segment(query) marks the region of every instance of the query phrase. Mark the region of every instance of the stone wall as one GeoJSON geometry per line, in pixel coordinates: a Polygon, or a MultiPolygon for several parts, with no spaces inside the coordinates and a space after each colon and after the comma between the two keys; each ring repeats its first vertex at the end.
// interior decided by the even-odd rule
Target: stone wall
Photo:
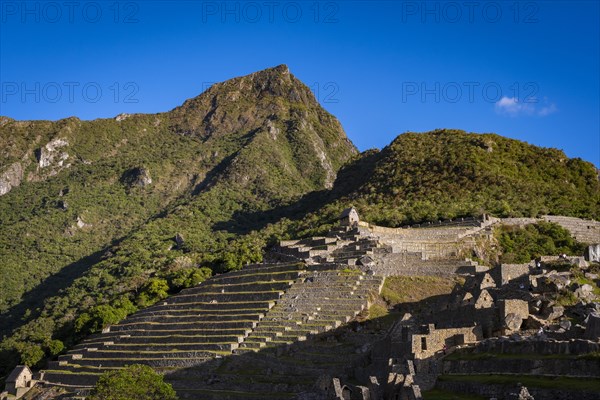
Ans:
{"type": "Polygon", "coordinates": [[[523,300],[515,299],[505,299],[498,301],[499,310],[500,314],[500,318],[504,318],[512,313],[520,317],[524,320],[529,316],[529,309],[528,302],[523,300]]]}
{"type": "Polygon", "coordinates": [[[443,374],[492,374],[505,373],[510,374],[567,376],[576,377],[592,377],[597,378],[600,374],[600,362],[596,359],[575,358],[555,359],[550,358],[540,359],[533,358],[531,359],[524,358],[520,356],[514,359],[489,356],[490,358],[470,360],[443,360],[443,374]]]}
{"type": "MultiPolygon", "coordinates": [[[[436,387],[446,390],[459,393],[467,393],[481,396],[489,399],[494,398],[498,400],[517,400],[520,389],[517,385],[488,385],[466,382],[442,381],[438,381],[436,387]]],[[[529,393],[537,400],[598,400],[598,394],[593,392],[576,391],[572,391],[553,389],[544,389],[528,387],[529,393]]]]}
{"type": "Polygon", "coordinates": [[[522,226],[539,222],[540,221],[546,221],[555,223],[566,229],[580,242],[591,244],[600,243],[600,221],[588,220],[573,217],[557,216],[543,216],[540,218],[504,218],[500,220],[500,223],[504,225],[511,225],[522,226]]]}
{"type": "Polygon", "coordinates": [[[466,260],[455,259],[445,260],[425,260],[421,259],[420,253],[409,252],[403,253],[394,253],[381,255],[371,267],[375,275],[386,276],[454,276],[457,274],[471,274],[475,273],[476,263],[466,260]]]}
{"type": "Polygon", "coordinates": [[[571,340],[567,341],[547,340],[526,340],[516,341],[503,338],[491,338],[480,343],[475,347],[474,351],[478,353],[494,353],[540,355],[582,355],[600,351],[600,342],[596,342],[585,340],[571,340]]]}
{"type": "Polygon", "coordinates": [[[508,283],[513,280],[529,275],[534,266],[532,263],[526,263],[524,264],[502,264],[498,267],[492,269],[492,273],[493,277],[498,284],[503,285],[508,283]]]}
{"type": "Polygon", "coordinates": [[[481,328],[477,326],[461,328],[456,328],[436,329],[430,324],[429,332],[424,334],[413,334],[411,341],[412,342],[411,351],[414,355],[416,359],[425,359],[433,356],[438,352],[444,349],[444,347],[448,348],[467,343],[473,343],[483,339],[482,335],[481,328]]]}

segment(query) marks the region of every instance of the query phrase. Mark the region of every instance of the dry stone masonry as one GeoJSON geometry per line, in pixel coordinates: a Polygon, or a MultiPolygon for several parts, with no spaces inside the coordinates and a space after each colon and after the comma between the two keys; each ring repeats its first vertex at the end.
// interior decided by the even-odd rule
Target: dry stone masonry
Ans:
{"type": "MultiPolygon", "coordinates": [[[[501,220],[489,217],[456,220],[396,229],[384,228],[362,222],[353,207],[340,214],[340,224],[325,236],[283,241],[268,253],[263,264],[249,265],[239,271],[219,275],[141,311],[87,339],[51,363],[34,378],[47,385],[64,388],[75,396],[85,396],[102,373],[136,363],[146,364],[163,373],[182,399],[235,399],[292,398],[304,400],[347,399],[422,399],[421,392],[437,387],[504,398],[491,386],[479,386],[451,380],[462,373],[514,373],[555,376],[600,377],[596,358],[585,357],[600,350],[600,310],[591,284],[574,287],[570,273],[549,270],[534,262],[526,264],[505,264],[491,270],[464,257],[473,254],[476,244],[491,237],[493,227],[498,223],[525,224],[530,220],[501,220]],[[446,306],[425,315],[406,315],[387,331],[365,333],[356,321],[381,291],[386,276],[422,276],[462,277],[465,284],[454,289],[446,306]],[[550,299],[552,293],[572,287],[582,304],[573,313],[550,299]],[[464,351],[480,354],[509,354],[501,360],[479,356],[446,357],[464,351]],[[558,355],[551,361],[536,359],[539,354],[558,355]],[[521,354],[520,358],[511,358],[510,354],[521,354]],[[521,359],[530,353],[533,359],[521,359]]],[[[543,217],[563,225],[580,238],[593,238],[598,223],[562,217],[543,217]]],[[[519,387],[513,391],[523,398],[549,399],[547,392],[519,387]]],[[[582,257],[565,260],[583,267],[589,265],[582,257]]],[[[597,247],[591,246],[586,256],[589,261],[596,256],[597,247]]],[[[553,256],[541,259],[543,265],[557,259],[553,256]]],[[[185,239],[178,234],[176,241],[180,247],[185,239]]],[[[36,383],[31,376],[25,386],[36,383]]]]}

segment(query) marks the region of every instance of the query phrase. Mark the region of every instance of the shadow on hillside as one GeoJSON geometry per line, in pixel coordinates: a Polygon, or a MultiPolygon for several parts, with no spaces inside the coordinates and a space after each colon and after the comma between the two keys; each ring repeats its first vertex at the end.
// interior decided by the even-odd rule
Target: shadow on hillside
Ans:
{"type": "Polygon", "coordinates": [[[220,230],[242,235],[265,228],[267,225],[275,223],[285,217],[290,220],[299,220],[309,213],[317,211],[333,199],[331,192],[327,190],[311,192],[302,197],[297,201],[289,204],[278,206],[268,210],[263,211],[241,212],[235,212],[230,220],[216,223],[212,226],[213,230],[220,230]]]}
{"type": "Polygon", "coordinates": [[[243,398],[247,400],[254,399],[278,399],[295,398],[296,394],[317,391],[325,385],[329,385],[334,377],[340,378],[343,382],[363,382],[363,374],[357,372],[371,364],[371,349],[379,343],[383,343],[392,321],[388,316],[360,322],[353,321],[330,331],[309,336],[306,340],[264,348],[254,352],[224,356],[166,374],[165,380],[174,387],[181,399],[191,398],[218,399],[243,398]]]}
{"type": "Polygon", "coordinates": [[[229,221],[220,222],[213,225],[213,230],[222,230],[237,234],[247,234],[254,230],[260,230],[284,217],[291,220],[300,220],[308,214],[317,211],[329,203],[359,191],[372,177],[377,161],[381,156],[381,152],[369,151],[362,154],[359,158],[340,169],[332,188],[308,193],[303,196],[297,201],[263,211],[236,212],[229,221]]]}
{"type": "Polygon", "coordinates": [[[166,381],[173,385],[181,399],[196,398],[225,400],[238,398],[251,399],[277,399],[294,398],[300,393],[321,392],[327,388],[331,390],[332,378],[340,378],[342,384],[361,384],[368,387],[369,376],[376,375],[381,383],[386,382],[389,357],[398,358],[410,357],[405,346],[396,346],[392,349],[389,335],[396,324],[400,322],[405,312],[410,312],[416,318],[410,323],[419,324],[436,323],[436,315],[451,298],[452,294],[439,294],[416,301],[400,303],[390,310],[389,314],[367,320],[368,311],[364,311],[354,320],[330,331],[308,336],[307,340],[277,345],[252,352],[225,356],[197,365],[181,369],[166,376],[166,381]]]}
{"type": "Polygon", "coordinates": [[[66,266],[56,273],[46,278],[37,286],[23,295],[20,302],[14,305],[4,313],[0,315],[0,336],[7,335],[12,331],[23,325],[29,321],[38,317],[46,299],[56,295],[61,291],[72,285],[74,281],[88,271],[92,266],[100,261],[107,250],[119,243],[120,239],[100,250],[82,258],[66,266]],[[28,309],[30,313],[25,320],[24,316],[28,309]]]}

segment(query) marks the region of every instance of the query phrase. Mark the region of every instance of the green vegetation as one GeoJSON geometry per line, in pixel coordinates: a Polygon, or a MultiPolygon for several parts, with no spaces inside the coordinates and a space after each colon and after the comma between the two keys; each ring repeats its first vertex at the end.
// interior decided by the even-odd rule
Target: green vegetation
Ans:
{"type": "Polygon", "coordinates": [[[600,354],[596,352],[578,355],[558,354],[520,354],[522,353],[512,354],[508,353],[474,352],[470,349],[461,350],[455,351],[445,357],[445,360],[474,360],[497,359],[524,359],[529,360],[560,359],[566,360],[587,359],[596,359],[600,357],[600,354]]]}
{"type": "Polygon", "coordinates": [[[424,400],[487,400],[485,397],[460,393],[456,393],[444,390],[438,389],[431,389],[433,390],[426,391],[422,393],[424,400]]]}
{"type": "Polygon", "coordinates": [[[164,382],[162,375],[155,373],[153,369],[147,366],[146,365],[132,365],[120,370],[106,372],[100,377],[90,397],[90,400],[177,400],[177,396],[171,385],[164,382]]]}
{"type": "Polygon", "coordinates": [[[412,277],[396,276],[386,278],[381,294],[381,297],[391,306],[395,306],[402,303],[414,303],[424,301],[435,296],[448,295],[456,285],[457,281],[452,279],[428,276],[416,276],[412,277]]]}
{"type": "MultiPolygon", "coordinates": [[[[169,113],[131,116],[121,121],[111,120],[81,121],[75,118],[58,121],[19,122],[4,118],[0,130],[0,149],[7,154],[7,162],[22,162],[26,178],[21,185],[0,198],[0,333],[0,377],[21,361],[34,366],[56,353],[55,339],[69,347],[89,333],[119,321],[132,312],[203,281],[213,273],[239,269],[245,264],[261,261],[264,246],[290,234],[292,221],[281,219],[287,207],[307,192],[320,190],[333,181],[336,171],[356,150],[346,138],[338,122],[317,104],[309,88],[277,68],[253,77],[243,77],[217,85],[169,113]],[[68,154],[69,167],[38,167],[39,149],[57,137],[70,143],[59,150],[68,154]],[[147,174],[153,182],[143,184],[142,174],[147,174]],[[270,209],[283,211],[266,218],[270,209]]],[[[4,171],[4,158],[0,170],[4,171]]]]}
{"type": "Polygon", "coordinates": [[[368,319],[372,320],[375,319],[384,317],[388,315],[388,309],[384,306],[378,304],[374,304],[372,305],[371,305],[368,311],[368,319]]]}
{"type": "Polygon", "coordinates": [[[526,263],[543,255],[557,255],[561,254],[574,255],[582,255],[586,245],[577,242],[567,230],[556,224],[542,221],[536,224],[530,224],[523,227],[505,226],[496,229],[495,235],[501,248],[500,263],[526,263]]]}
{"type": "Polygon", "coordinates": [[[579,159],[568,159],[561,150],[541,148],[494,134],[471,134],[463,131],[442,129],[427,133],[405,133],[399,136],[388,146],[378,153],[374,151],[363,153],[358,160],[340,171],[338,188],[341,203],[354,205],[365,220],[385,226],[394,226],[466,216],[479,216],[486,212],[499,217],[533,217],[546,214],[600,219],[600,185],[594,165],[579,159]]]}
{"type": "MultiPolygon", "coordinates": [[[[354,204],[364,220],[387,226],[488,213],[500,216],[533,216],[545,213],[600,218],[599,185],[593,165],[578,159],[569,159],[559,150],[540,148],[495,135],[479,135],[451,130],[402,134],[382,151],[371,150],[358,155],[336,119],[319,106],[309,89],[279,67],[219,84],[168,113],[131,116],[119,122],[113,119],[82,121],[74,117],[58,121],[14,121],[4,117],[0,126],[1,173],[11,163],[21,162],[25,178],[20,186],[0,198],[0,372],[2,377],[18,363],[41,366],[45,358],[61,353],[86,335],[119,321],[132,312],[199,283],[213,274],[239,269],[248,263],[261,262],[264,249],[282,239],[321,235],[334,224],[341,209],[354,204]],[[55,138],[67,139],[69,145],[59,150],[68,154],[68,167],[39,167],[37,158],[41,148],[55,138]],[[151,177],[153,183],[141,184],[144,173],[151,177]]],[[[389,303],[421,301],[395,289],[391,280],[383,295],[389,303]]],[[[446,291],[445,284],[430,282],[426,286],[446,291]]]]}
{"type": "Polygon", "coordinates": [[[566,390],[581,391],[600,392],[600,381],[592,379],[563,377],[553,377],[526,375],[485,375],[441,375],[438,379],[442,381],[470,382],[493,385],[513,385],[515,386],[519,383],[529,388],[540,388],[566,390]]]}

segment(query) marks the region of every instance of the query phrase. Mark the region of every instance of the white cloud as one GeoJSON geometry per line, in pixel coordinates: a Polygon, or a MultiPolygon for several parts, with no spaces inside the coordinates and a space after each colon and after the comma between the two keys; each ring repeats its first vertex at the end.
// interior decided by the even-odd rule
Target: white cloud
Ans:
{"type": "Polygon", "coordinates": [[[551,104],[543,107],[539,110],[538,115],[541,116],[546,116],[558,111],[558,110],[557,106],[553,103],[551,104]]]}
{"type": "Polygon", "coordinates": [[[535,108],[532,104],[528,103],[521,103],[517,98],[513,97],[502,97],[499,101],[495,103],[495,109],[498,114],[502,114],[507,115],[514,117],[525,114],[526,115],[530,115],[535,112],[535,108]]]}
{"type": "Polygon", "coordinates": [[[557,107],[554,103],[548,103],[547,97],[543,99],[545,104],[539,109],[535,106],[537,102],[520,102],[518,98],[514,97],[503,97],[495,103],[495,109],[496,113],[513,117],[524,115],[529,115],[527,116],[535,115],[543,117],[559,111],[557,107]]]}

